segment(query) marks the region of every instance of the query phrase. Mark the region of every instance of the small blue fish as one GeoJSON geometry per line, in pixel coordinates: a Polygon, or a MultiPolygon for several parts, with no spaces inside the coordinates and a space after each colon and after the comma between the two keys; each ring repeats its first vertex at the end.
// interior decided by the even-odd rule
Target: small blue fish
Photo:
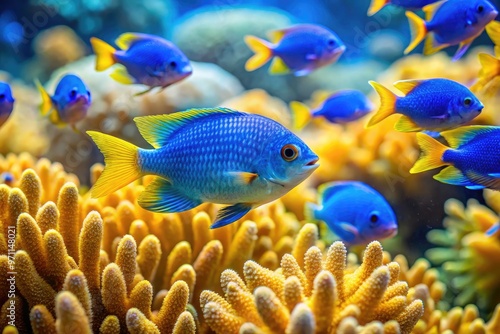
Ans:
{"type": "Polygon", "coordinates": [[[245,42],[255,54],[246,63],[244,68],[248,71],[252,71],[262,66],[272,58],[273,60],[269,72],[273,74],[285,74],[292,73],[296,76],[304,76],[321,67],[336,62],[346,48],[344,44],[336,34],[327,28],[318,25],[308,24],[300,24],[283,29],[274,31],[269,34],[272,43],[265,41],[253,36],[245,36],[245,42]]]}
{"type": "Polygon", "coordinates": [[[152,174],[158,176],[140,196],[138,202],[145,209],[156,212],[180,212],[192,209],[205,202],[231,205],[220,210],[211,228],[215,228],[227,225],[242,217],[253,208],[281,197],[309,176],[318,166],[318,158],[304,142],[280,124],[263,116],[240,112],[225,108],[196,109],[165,115],[138,117],[134,119],[142,135],[155,149],[142,149],[120,139],[94,131],[87,131],[105,157],[106,168],[91,190],[91,196],[97,198],[112,193],[144,175],[152,174]]]}
{"type": "Polygon", "coordinates": [[[341,90],[331,95],[325,100],[321,106],[311,111],[305,104],[295,101],[291,102],[290,106],[293,118],[294,126],[297,130],[303,128],[312,118],[323,117],[331,123],[344,124],[354,121],[364,116],[368,113],[372,111],[374,107],[370,100],[361,92],[357,90],[341,90]]]}
{"type": "Polygon", "coordinates": [[[426,80],[410,80],[398,81],[393,85],[407,96],[402,97],[397,96],[381,84],[371,81],[370,83],[381,97],[381,105],[379,110],[370,120],[367,126],[373,126],[387,117],[395,113],[403,115],[395,125],[395,129],[402,132],[415,132],[424,130],[439,131],[450,129],[467,123],[479,115],[484,106],[468,88],[456,82],[446,79],[430,79],[426,80]]]}
{"type": "Polygon", "coordinates": [[[398,229],[396,217],[390,205],[382,195],[369,186],[361,182],[355,181],[341,181],[323,184],[318,188],[318,196],[320,200],[321,204],[306,203],[306,218],[313,220],[320,220],[326,222],[330,229],[345,242],[353,245],[362,244],[366,244],[372,241],[393,237],[397,234],[398,229]]]}
{"type": "Polygon", "coordinates": [[[494,7],[488,0],[443,0],[429,5],[423,8],[426,15],[425,21],[411,11],[406,12],[406,16],[408,17],[413,40],[404,53],[410,53],[427,35],[427,39],[424,46],[424,54],[429,55],[435,53],[444,48],[459,44],[459,47],[452,60],[457,60],[463,56],[472,43],[474,39],[482,33],[486,25],[495,19],[499,12],[494,7]]]}
{"type": "Polygon", "coordinates": [[[188,58],[171,42],[157,36],[137,33],[124,33],[117,38],[115,43],[122,50],[117,50],[105,42],[93,36],[90,40],[96,56],[96,70],[101,71],[105,70],[115,64],[121,64],[122,66],[116,69],[111,75],[112,78],[121,83],[126,84],[141,84],[151,87],[138,95],[148,92],[155,87],[165,88],[187,77],[192,74],[192,67],[188,58]]]}
{"type": "Polygon", "coordinates": [[[9,172],[4,172],[0,174],[0,184],[2,184],[2,183],[12,187],[14,182],[14,176],[9,172]]]}
{"type": "Polygon", "coordinates": [[[13,98],[11,89],[8,83],[0,82],[0,127],[5,123],[10,116],[13,110],[15,99],[13,98]]]}
{"type": "Polygon", "coordinates": [[[82,80],[78,76],[71,74],[64,75],[57,85],[53,96],[50,96],[38,80],[35,82],[42,96],[42,103],[39,109],[43,117],[49,115],[50,121],[57,126],[62,127],[68,124],[75,129],[75,124],[84,119],[91,104],[91,93],[82,80]]]}
{"type": "Polygon", "coordinates": [[[410,10],[415,10],[420,9],[432,3],[439,1],[440,0],[372,0],[371,4],[368,10],[368,15],[371,16],[378,12],[380,10],[387,5],[393,5],[401,7],[410,10]]]}
{"type": "Polygon", "coordinates": [[[460,128],[440,133],[451,147],[446,146],[434,139],[422,133],[417,133],[417,141],[422,150],[420,157],[410,171],[410,173],[417,173],[444,166],[448,166],[433,178],[444,183],[466,187],[473,190],[487,188],[500,190],[500,127],[494,126],[466,126],[460,128]]]}

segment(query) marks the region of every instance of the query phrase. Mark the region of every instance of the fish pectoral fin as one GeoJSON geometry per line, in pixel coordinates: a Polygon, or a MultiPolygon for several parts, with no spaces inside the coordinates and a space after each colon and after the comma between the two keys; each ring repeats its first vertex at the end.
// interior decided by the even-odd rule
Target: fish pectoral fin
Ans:
{"type": "Polygon", "coordinates": [[[269,73],[274,74],[278,74],[278,75],[282,74],[286,74],[290,73],[290,69],[288,67],[280,57],[274,57],[271,64],[269,71],[269,73]]]}
{"type": "Polygon", "coordinates": [[[454,61],[456,61],[462,57],[469,48],[474,40],[476,38],[474,37],[472,38],[471,38],[461,42],[459,45],[459,47],[456,52],[452,59],[454,61]]]}
{"type": "Polygon", "coordinates": [[[397,131],[404,132],[417,132],[423,130],[420,126],[415,123],[412,119],[405,115],[404,115],[400,117],[400,118],[397,122],[394,127],[397,131]]]}
{"type": "Polygon", "coordinates": [[[449,44],[440,44],[436,39],[434,33],[429,33],[424,44],[424,48],[423,53],[425,55],[430,55],[435,53],[449,46],[449,44]]]}
{"type": "Polygon", "coordinates": [[[306,56],[306,60],[313,61],[319,58],[318,57],[316,54],[307,54],[306,56]]]}
{"type": "Polygon", "coordinates": [[[453,166],[448,166],[434,176],[434,179],[444,183],[460,186],[471,186],[475,184],[470,181],[460,170],[453,166]]]}
{"type": "Polygon", "coordinates": [[[158,177],[152,182],[146,188],[140,195],[138,201],[139,205],[143,208],[150,211],[164,213],[171,213],[187,211],[201,204],[202,201],[188,197],[173,186],[170,181],[160,177],[158,177]]]}
{"type": "Polygon", "coordinates": [[[227,206],[219,210],[215,222],[209,227],[212,229],[222,227],[232,223],[241,218],[253,208],[253,205],[248,203],[238,203],[231,206],[227,206]]]}
{"type": "Polygon", "coordinates": [[[234,179],[237,184],[246,185],[250,184],[254,180],[259,177],[259,175],[255,173],[247,172],[234,171],[232,172],[226,172],[227,175],[232,177],[234,179]]]}
{"type": "Polygon", "coordinates": [[[406,95],[410,93],[413,89],[417,87],[421,84],[427,80],[401,80],[394,83],[394,87],[395,87],[400,91],[406,95]]]}
{"type": "Polygon", "coordinates": [[[127,71],[124,67],[120,67],[113,71],[110,75],[110,77],[119,82],[123,84],[133,84],[135,83],[135,79],[131,76],[129,75],[127,71]]]}
{"type": "Polygon", "coordinates": [[[335,234],[337,234],[342,240],[346,242],[350,242],[350,243],[355,241],[359,235],[359,232],[357,228],[351,224],[346,222],[336,222],[334,228],[332,228],[335,234]]]}

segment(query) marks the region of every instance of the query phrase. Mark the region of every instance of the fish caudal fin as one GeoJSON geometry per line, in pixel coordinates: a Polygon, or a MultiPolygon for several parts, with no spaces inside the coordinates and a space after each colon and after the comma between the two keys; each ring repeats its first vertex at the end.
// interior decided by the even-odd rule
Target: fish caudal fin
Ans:
{"type": "Polygon", "coordinates": [[[499,60],[491,55],[485,53],[481,53],[478,55],[482,68],[479,74],[480,78],[483,79],[487,78],[491,80],[494,76],[500,75],[500,60],[499,60]]]}
{"type": "Polygon", "coordinates": [[[316,212],[321,209],[320,208],[317,204],[309,202],[307,202],[304,207],[304,216],[307,221],[317,221],[316,212]]]}
{"type": "Polygon", "coordinates": [[[414,166],[410,169],[410,173],[414,174],[417,173],[437,168],[449,164],[442,161],[442,157],[445,151],[450,149],[435,139],[423,133],[417,133],[417,141],[422,151],[422,152],[419,158],[416,162],[414,166]]]}
{"type": "Polygon", "coordinates": [[[116,62],[115,57],[114,59],[115,48],[103,41],[97,38],[93,37],[90,40],[93,49],[96,56],[96,65],[95,67],[96,71],[103,71],[115,64],[116,62]]]}
{"type": "Polygon", "coordinates": [[[303,128],[311,119],[312,118],[311,111],[306,105],[300,102],[294,101],[293,100],[290,104],[290,108],[292,116],[292,120],[294,129],[299,130],[303,128]]]}
{"type": "Polygon", "coordinates": [[[390,3],[390,0],[372,0],[369,8],[367,14],[368,16],[372,16],[373,15],[383,8],[385,6],[390,3]]]}
{"type": "Polygon", "coordinates": [[[367,127],[373,126],[389,116],[395,113],[395,105],[398,97],[392,92],[388,89],[382,85],[373,81],[369,81],[370,85],[374,88],[380,97],[381,101],[379,110],[377,112],[369,121],[367,127]]]}
{"type": "Polygon", "coordinates": [[[142,176],[141,169],[138,162],[138,147],[121,139],[105,134],[93,131],[87,131],[87,133],[93,140],[101,152],[104,156],[105,164],[104,170],[90,191],[93,198],[97,198],[105,196],[116,191],[134,181],[142,176]]]}
{"type": "Polygon", "coordinates": [[[404,54],[410,53],[417,45],[421,43],[427,34],[427,30],[426,23],[424,20],[414,13],[410,11],[406,11],[406,15],[409,21],[410,30],[411,30],[412,41],[409,46],[405,49],[404,54]]]}
{"type": "Polygon", "coordinates": [[[40,112],[42,116],[45,116],[49,114],[49,113],[54,107],[52,100],[50,96],[41,84],[39,80],[35,80],[36,87],[37,87],[40,93],[42,98],[42,102],[40,106],[40,112]]]}
{"type": "Polygon", "coordinates": [[[273,55],[272,49],[272,45],[266,41],[265,41],[254,36],[245,36],[245,42],[248,46],[255,54],[246,62],[245,67],[246,71],[253,71],[261,67],[271,59],[273,55]]]}
{"type": "Polygon", "coordinates": [[[486,25],[485,30],[486,28],[487,33],[495,45],[500,45],[500,22],[495,20],[492,21],[486,25]]]}

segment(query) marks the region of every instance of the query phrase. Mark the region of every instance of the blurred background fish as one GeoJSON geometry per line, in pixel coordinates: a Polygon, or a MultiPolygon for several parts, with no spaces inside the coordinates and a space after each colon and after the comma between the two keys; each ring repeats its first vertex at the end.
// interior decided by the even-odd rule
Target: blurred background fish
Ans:
{"type": "Polygon", "coordinates": [[[406,95],[402,98],[396,95],[379,83],[372,81],[370,83],[379,95],[382,102],[377,113],[370,120],[367,126],[373,126],[394,113],[403,114],[395,125],[395,129],[402,132],[415,132],[425,130],[440,131],[453,128],[471,121],[480,114],[484,106],[479,100],[467,87],[448,79],[430,79],[428,80],[406,80],[397,82],[393,85],[406,95]]]}
{"type": "Polygon", "coordinates": [[[459,44],[458,48],[452,60],[457,60],[463,56],[473,42],[483,31],[486,25],[495,19],[498,14],[497,10],[488,0],[450,0],[448,1],[441,1],[424,7],[424,11],[426,15],[425,21],[412,12],[406,12],[410,26],[413,40],[405,50],[405,54],[410,52],[427,36],[424,48],[424,54],[429,55],[435,53],[444,48],[459,44]]]}
{"type": "Polygon", "coordinates": [[[493,21],[486,26],[486,31],[495,45],[494,50],[494,56],[487,53],[482,52],[478,54],[479,60],[481,64],[481,69],[478,75],[478,79],[471,88],[472,91],[477,92],[487,88],[485,92],[486,96],[491,98],[497,91],[500,86],[500,22],[496,21],[493,21]]]}
{"type": "Polygon", "coordinates": [[[354,121],[364,116],[374,109],[374,105],[361,91],[355,90],[341,90],[330,95],[326,99],[319,107],[311,110],[307,105],[297,101],[292,101],[290,104],[294,128],[299,130],[309,123],[312,118],[323,117],[328,121],[332,123],[343,124],[354,121]]]}
{"type": "Polygon", "coordinates": [[[470,189],[480,189],[487,188],[500,190],[500,127],[494,126],[468,126],[440,133],[451,147],[445,146],[438,141],[422,133],[417,134],[418,143],[422,150],[422,154],[409,173],[417,173],[448,165],[433,178],[444,183],[466,187],[470,189]]]}
{"type": "Polygon", "coordinates": [[[11,90],[10,85],[4,82],[0,82],[0,127],[5,123],[11,114],[13,110],[15,100],[12,95],[12,91],[11,90]]]}
{"type": "Polygon", "coordinates": [[[319,204],[306,203],[305,214],[308,220],[320,220],[326,222],[329,228],[343,241],[351,245],[366,244],[374,240],[379,240],[396,236],[398,229],[396,217],[391,207],[384,197],[374,189],[366,184],[356,181],[340,181],[323,184],[318,189],[319,204]]]}
{"type": "Polygon", "coordinates": [[[71,74],[67,74],[60,79],[54,93],[51,97],[39,81],[35,82],[38,88],[42,98],[42,102],[40,109],[42,116],[49,116],[50,121],[61,128],[68,124],[74,129],[76,123],[84,119],[91,104],[91,93],[82,80],[78,76],[71,74]]]}
{"type": "Polygon", "coordinates": [[[371,16],[378,12],[384,7],[388,5],[392,5],[401,7],[409,10],[413,10],[420,9],[432,3],[438,2],[440,0],[371,0],[370,6],[368,10],[368,15],[371,16]]]}
{"type": "Polygon", "coordinates": [[[120,139],[94,131],[88,132],[105,157],[106,168],[91,190],[91,196],[97,198],[112,193],[144,175],[151,174],[159,176],[141,195],[138,201],[143,208],[156,212],[182,212],[196,207],[204,202],[230,204],[219,211],[212,228],[222,227],[239,219],[252,209],[282,196],[304,180],[318,167],[318,158],[303,141],[278,123],[262,116],[244,113],[225,108],[197,109],[166,115],[141,117],[134,119],[141,134],[155,149],[142,149],[120,139]]]}
{"type": "Polygon", "coordinates": [[[103,41],[95,37],[91,38],[91,43],[96,55],[96,71],[103,71],[117,63],[123,65],[117,68],[112,72],[111,77],[117,81],[124,84],[142,84],[150,87],[149,89],[141,93],[145,93],[156,87],[165,88],[191,75],[192,71],[192,67],[187,57],[171,42],[157,36],[138,33],[126,33],[119,36],[114,43],[121,49],[117,50],[103,41]]]}
{"type": "Polygon", "coordinates": [[[262,66],[273,58],[269,71],[272,74],[285,74],[292,73],[296,76],[303,76],[307,75],[316,69],[334,62],[342,55],[346,48],[344,44],[334,32],[324,27],[311,24],[300,24],[291,27],[273,31],[269,34],[271,43],[252,36],[245,36],[245,42],[255,54],[246,62],[245,67],[247,71],[252,71],[262,66]]]}

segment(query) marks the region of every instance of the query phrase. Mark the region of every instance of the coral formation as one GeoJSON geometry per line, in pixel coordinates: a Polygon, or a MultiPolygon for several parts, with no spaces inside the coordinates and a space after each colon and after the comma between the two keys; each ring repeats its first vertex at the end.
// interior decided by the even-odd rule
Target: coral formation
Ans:
{"type": "Polygon", "coordinates": [[[446,202],[445,209],[447,216],[443,223],[446,230],[433,230],[428,233],[427,238],[439,247],[428,250],[425,255],[437,265],[441,265],[447,279],[455,293],[452,300],[453,304],[461,306],[474,302],[482,311],[491,312],[500,301],[500,238],[498,233],[491,235],[485,233],[500,220],[499,216],[498,193],[490,190],[484,190],[484,196],[491,209],[482,205],[476,200],[470,198],[465,207],[462,202],[452,198],[446,202]]]}

